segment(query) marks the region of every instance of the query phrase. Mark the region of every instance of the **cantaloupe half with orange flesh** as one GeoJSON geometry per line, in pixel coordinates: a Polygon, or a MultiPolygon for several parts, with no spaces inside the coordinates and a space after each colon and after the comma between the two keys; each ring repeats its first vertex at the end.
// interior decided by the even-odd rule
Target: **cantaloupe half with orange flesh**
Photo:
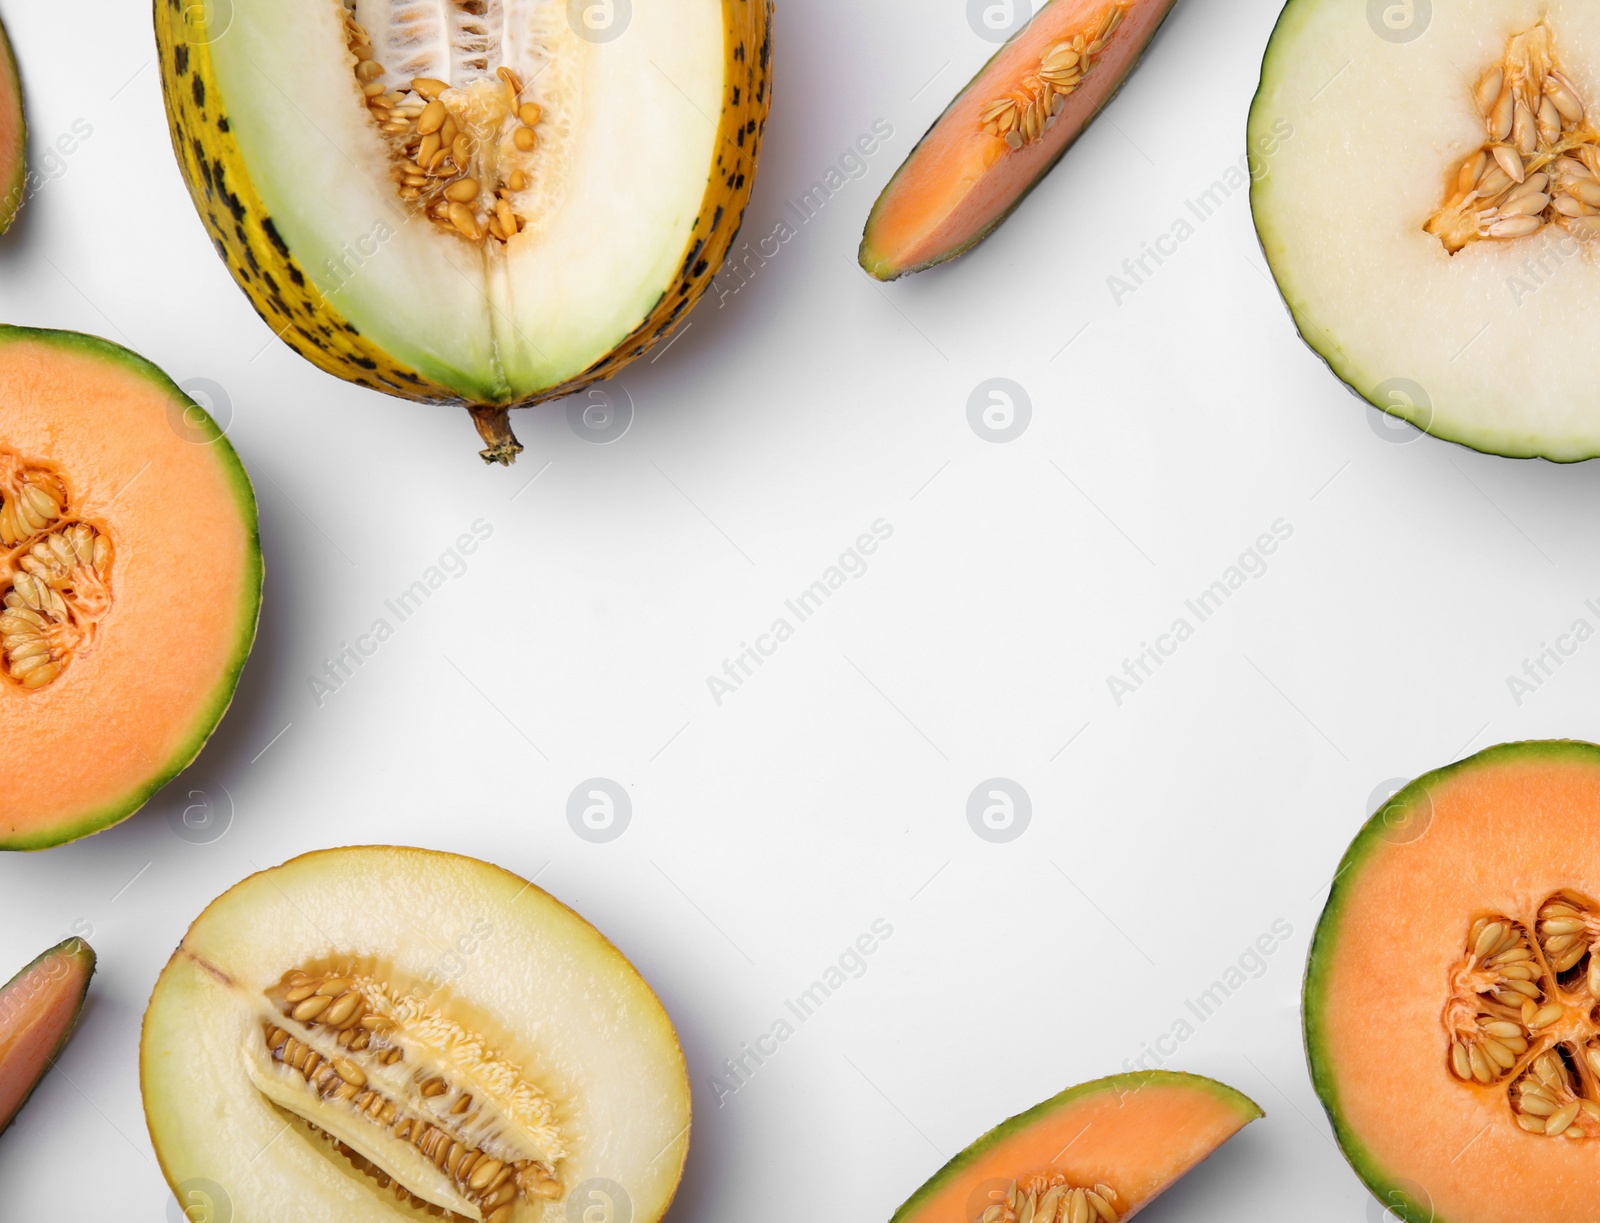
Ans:
{"type": "Polygon", "coordinates": [[[0,989],[0,1133],[8,1128],[67,1043],[77,1023],[96,963],[94,951],[81,939],[71,938],[42,954],[0,989]]]}
{"type": "Polygon", "coordinates": [[[1305,1037],[1312,1076],[1347,1158],[1389,1211],[1413,1223],[1582,1223],[1600,1219],[1600,816],[1600,746],[1555,740],[1504,745],[1424,776],[1399,792],[1362,828],[1339,868],[1311,948],[1304,992],[1305,1037]]]}
{"type": "Polygon", "coordinates": [[[1113,1076],[1073,1087],[994,1128],[949,1161],[896,1212],[891,1223],[1115,1223],[1131,1217],[1251,1121],[1264,1115],[1258,1106],[1234,1089],[1206,1077],[1167,1071],[1145,1071],[1113,1076]]]}
{"type": "Polygon", "coordinates": [[[26,126],[20,78],[16,60],[4,26],[0,23],[0,234],[7,229],[24,201],[27,175],[26,162],[26,126]]]}
{"type": "Polygon", "coordinates": [[[252,486],[235,452],[212,419],[151,363],[107,341],[74,333],[0,327],[0,849],[40,849],[92,833],[126,818],[195,757],[226,709],[255,636],[263,569],[252,486]]]}
{"type": "Polygon", "coordinates": [[[891,280],[955,258],[986,238],[1047,174],[1121,87],[1173,6],[1174,0],[1051,0],[991,60],[946,109],[896,173],[871,211],[858,257],[863,268],[877,279],[891,280]]]}

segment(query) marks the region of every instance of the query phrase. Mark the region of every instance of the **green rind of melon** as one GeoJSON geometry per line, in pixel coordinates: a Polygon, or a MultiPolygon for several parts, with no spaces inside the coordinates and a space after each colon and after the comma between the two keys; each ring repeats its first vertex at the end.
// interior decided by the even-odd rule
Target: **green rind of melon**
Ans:
{"type": "Polygon", "coordinates": [[[17,115],[18,129],[18,142],[14,164],[0,168],[0,234],[9,228],[24,200],[27,175],[27,126],[22,94],[20,73],[15,55],[4,25],[0,24],[0,104],[14,106],[17,115]]]}
{"type": "Polygon", "coordinates": [[[232,491],[247,538],[250,562],[241,588],[240,634],[228,662],[180,748],[141,787],[56,826],[0,839],[0,851],[35,851],[51,848],[102,831],[130,817],[195,760],[230,706],[257,634],[264,576],[257,503],[249,474],[222,429],[156,365],[115,343],[83,333],[0,325],[0,345],[26,341],[50,345],[74,354],[107,361],[149,383],[182,408],[186,426],[207,434],[206,446],[222,466],[232,491]]]}
{"type": "Polygon", "coordinates": [[[1235,1110],[1245,1123],[1264,1116],[1263,1110],[1251,1099],[1227,1085],[1203,1076],[1177,1071],[1155,1070],[1113,1075],[1069,1088],[997,1125],[953,1157],[920,1187],[892,1216],[890,1223],[910,1223],[930,1196],[941,1190],[952,1180],[962,1176],[997,1144],[1038,1122],[1069,1108],[1077,1102],[1109,1092],[1129,1096],[1154,1088],[1189,1090],[1211,1095],[1235,1110]]]}
{"type": "Polygon", "coordinates": [[[1311,940],[1303,986],[1303,1039],[1312,1082],[1345,1157],[1368,1189],[1394,1214],[1408,1223],[1451,1223],[1430,1204],[1418,1204],[1407,1195],[1399,1178],[1388,1172],[1343,1119],[1329,1057],[1322,1055],[1321,1004],[1327,993],[1325,982],[1326,964],[1337,949],[1340,919],[1364,862],[1386,843],[1385,833],[1394,827],[1391,819],[1408,817],[1417,798],[1426,798],[1430,787],[1465,773],[1509,763],[1577,761],[1600,768],[1600,746],[1576,740],[1520,741],[1492,747],[1456,763],[1428,772],[1402,788],[1365,823],[1342,858],[1327,901],[1311,940]]]}
{"type": "MultiPolygon", "coordinates": [[[[915,266],[897,268],[872,248],[874,227],[885,201],[891,197],[906,170],[924,144],[937,131],[948,115],[1022,32],[1012,35],[955,96],[918,141],[876,200],[869,216],[858,251],[858,264],[878,281],[890,282],[958,258],[983,242],[1011,216],[1044,180],[1121,91],[1128,80],[1142,63],[1157,34],[1171,14],[1174,4],[1169,5],[1137,56],[1130,62],[1123,74],[1062,147],[995,220],[961,245],[915,266]]],[[[1056,0],[1049,0],[1030,20],[1029,25],[1056,0]]]]}
{"type": "MultiPolygon", "coordinates": [[[[1309,305],[1299,299],[1279,271],[1277,257],[1287,246],[1263,212],[1263,202],[1272,178],[1269,161],[1263,161],[1267,171],[1258,177],[1252,172],[1251,203],[1254,226],[1263,253],[1300,337],[1341,383],[1365,403],[1389,415],[1402,419],[1428,435],[1483,454],[1516,459],[1539,459],[1562,464],[1583,462],[1600,456],[1593,444],[1566,452],[1554,452],[1541,444],[1441,424],[1437,405],[1408,413],[1391,403],[1381,403],[1360,389],[1360,380],[1378,386],[1383,380],[1364,376],[1328,333],[1314,325],[1309,305]]],[[[1259,148],[1278,116],[1267,113],[1272,93],[1286,78],[1274,60],[1290,58],[1280,45],[1299,33],[1299,26],[1321,0],[1288,0],[1275,26],[1264,54],[1258,87],[1251,106],[1247,129],[1247,151],[1259,148]]],[[[1252,167],[1259,164],[1251,152],[1252,167]]]]}
{"type": "MultiPolygon", "coordinates": [[[[83,939],[72,937],[47,950],[23,968],[0,989],[0,1014],[4,1014],[6,999],[18,982],[53,955],[61,955],[70,962],[80,975],[80,986],[74,1008],[73,1019],[47,1057],[47,1063],[54,1061],[65,1047],[75,1030],[97,961],[93,950],[83,939]]],[[[0,1118],[0,1134],[4,1133],[20,1114],[43,1077],[48,1065],[38,1067],[38,1074],[33,1084],[19,1102],[10,1117],[0,1118]]]]}

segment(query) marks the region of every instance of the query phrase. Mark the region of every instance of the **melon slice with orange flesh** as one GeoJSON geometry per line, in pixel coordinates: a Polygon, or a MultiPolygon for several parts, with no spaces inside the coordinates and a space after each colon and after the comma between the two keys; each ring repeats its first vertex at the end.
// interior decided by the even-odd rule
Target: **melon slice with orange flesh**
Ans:
{"type": "Polygon", "coordinates": [[[953,1158],[896,1212],[891,1223],[1117,1223],[1136,1213],[1251,1121],[1263,1115],[1258,1106],[1234,1089],[1205,1077],[1169,1071],[1146,1071],[1113,1076],[1073,1087],[994,1128],[953,1158]]]}
{"type": "Polygon", "coordinates": [[[1541,1218],[1572,1223],[1600,1220],[1600,894],[1600,746],[1555,740],[1504,745],[1424,776],[1399,792],[1365,825],[1343,859],[1313,941],[1304,990],[1305,1038],[1313,1080],[1346,1156],[1367,1185],[1394,1214],[1413,1223],[1518,1223],[1541,1218]]]}
{"type": "Polygon", "coordinates": [[[71,938],[39,956],[0,990],[0,1133],[8,1128],[69,1039],[80,1014],[95,965],[95,952],[81,939],[71,938]]]}
{"type": "Polygon", "coordinates": [[[196,756],[227,707],[255,636],[262,569],[254,494],[239,459],[214,421],[153,365],[110,342],[74,333],[0,327],[0,850],[46,848],[98,830],[127,817],[196,756]]]}
{"type": "Polygon", "coordinates": [[[1172,7],[1175,0],[1051,0],[989,62],[948,107],[896,173],[872,210],[858,255],[863,268],[876,278],[889,281],[957,257],[987,237],[1046,175],[1120,88],[1172,7]]]}
{"type": "Polygon", "coordinates": [[[0,234],[8,228],[24,200],[26,184],[26,128],[19,71],[12,48],[3,25],[0,25],[0,234]]]}

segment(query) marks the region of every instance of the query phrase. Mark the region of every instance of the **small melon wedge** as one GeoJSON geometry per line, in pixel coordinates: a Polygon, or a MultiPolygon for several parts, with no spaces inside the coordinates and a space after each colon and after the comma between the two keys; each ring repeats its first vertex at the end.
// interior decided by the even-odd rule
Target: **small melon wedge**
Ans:
{"type": "Polygon", "coordinates": [[[26,127],[20,77],[15,57],[4,26],[0,23],[0,234],[8,229],[24,200],[26,180],[26,127]]]}
{"type": "Polygon", "coordinates": [[[1009,216],[1105,107],[1129,75],[1174,4],[1168,0],[1049,0],[1020,32],[1008,41],[947,108],[893,177],[871,211],[859,253],[861,267],[879,280],[892,280],[957,257],[983,240],[1009,216]]]}
{"type": "Polygon", "coordinates": [[[81,939],[71,938],[43,953],[0,989],[0,1132],[6,1131],[71,1036],[81,1011],[96,961],[94,951],[81,939]]]}
{"type": "Polygon", "coordinates": [[[1264,1115],[1255,1103],[1230,1087],[1205,1077],[1170,1071],[1147,1071],[1112,1076],[1073,1087],[1000,1124],[953,1158],[898,1209],[890,1223],[1015,1223],[1021,1217],[1065,1223],[1118,1223],[1138,1212],[1250,1122],[1264,1115]]]}

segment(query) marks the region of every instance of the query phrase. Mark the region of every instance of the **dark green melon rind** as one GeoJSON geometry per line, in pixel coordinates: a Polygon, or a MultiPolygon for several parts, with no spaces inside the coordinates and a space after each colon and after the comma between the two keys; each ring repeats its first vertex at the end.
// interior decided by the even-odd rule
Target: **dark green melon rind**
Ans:
{"type": "MultiPolygon", "coordinates": [[[[1548,452],[1534,436],[1523,439],[1477,436],[1465,430],[1454,430],[1440,420],[1438,405],[1408,413],[1395,404],[1379,402],[1359,388],[1361,373],[1329,334],[1313,322],[1311,306],[1291,293],[1280,273],[1275,253],[1286,247],[1262,209],[1271,176],[1269,169],[1258,178],[1252,172],[1251,199],[1253,221],[1260,246],[1300,337],[1341,383],[1365,403],[1409,423],[1430,436],[1483,454],[1516,459],[1539,459],[1562,464],[1583,462],[1600,456],[1600,449],[1558,454],[1548,452]]],[[[1321,0],[1288,0],[1275,26],[1263,58],[1261,76],[1252,103],[1247,128],[1247,150],[1263,147],[1257,142],[1269,136],[1272,123],[1280,117],[1266,113],[1271,93],[1286,80],[1273,61],[1287,57],[1273,55],[1281,38],[1286,40],[1297,33],[1297,22],[1304,19],[1321,0]]]]}
{"type": "Polygon", "coordinates": [[[1303,987],[1303,1037],[1311,1079],[1344,1155],[1367,1188],[1406,1223],[1453,1223],[1432,1205],[1412,1202],[1401,1186],[1401,1179],[1384,1169],[1378,1159],[1343,1120],[1330,1060],[1321,1053],[1325,1043],[1320,1025],[1322,1000],[1326,995],[1326,966],[1337,950],[1340,921],[1364,864],[1386,844],[1385,833],[1394,827],[1394,817],[1408,817],[1416,800],[1427,797],[1430,787],[1468,773],[1512,763],[1578,761],[1600,769],[1600,746],[1573,740],[1521,741],[1492,747],[1456,763],[1428,772],[1401,789],[1366,822],[1343,857],[1309,948],[1303,987]]]}
{"type": "Polygon", "coordinates": [[[209,434],[208,448],[217,458],[232,489],[252,560],[241,591],[240,632],[230,661],[203,705],[183,746],[141,787],[54,828],[0,840],[0,851],[33,851],[54,847],[109,828],[131,816],[196,758],[230,706],[244,666],[253,647],[259,619],[264,573],[257,505],[251,480],[235,449],[211,417],[154,364],[113,342],[81,333],[0,325],[0,345],[28,341],[51,345],[69,353],[106,361],[149,383],[184,409],[186,427],[209,434]]]}
{"type": "Polygon", "coordinates": [[[75,1031],[96,965],[96,956],[91,947],[81,939],[72,937],[46,951],[22,969],[0,989],[0,1022],[9,1014],[8,1002],[13,992],[24,978],[52,955],[61,955],[81,976],[72,1020],[65,1029],[43,1064],[39,1066],[33,1083],[9,1116],[0,1117],[0,1134],[4,1133],[23,1109],[51,1064],[60,1054],[75,1031]]]}
{"type": "MultiPolygon", "coordinates": [[[[995,62],[1025,30],[1026,26],[1000,47],[952,100],[924,134],[880,194],[869,215],[858,252],[858,263],[868,274],[881,281],[888,282],[953,260],[973,249],[1005,223],[1051,172],[1119,93],[1143,61],[1156,35],[1170,16],[1177,0],[1168,0],[1166,10],[1151,31],[1149,37],[1112,88],[1051,160],[1023,188],[1000,216],[965,242],[947,252],[912,267],[897,268],[875,253],[871,247],[874,225],[886,200],[891,197],[907,168],[913,162],[923,145],[941,126],[950,112],[970,91],[995,62]]],[[[1029,25],[1049,8],[1047,3],[1030,20],[1029,25]]]]}
{"type": "Polygon", "coordinates": [[[920,1187],[893,1215],[890,1223],[910,1223],[929,1197],[941,1190],[953,1179],[961,1177],[997,1144],[1036,1123],[1088,1098],[1110,1092],[1130,1096],[1149,1088],[1186,1089],[1214,1096],[1236,1111],[1242,1119],[1241,1125],[1262,1117],[1265,1113],[1255,1102],[1227,1085],[1203,1076],[1173,1071],[1157,1070],[1119,1074],[1084,1083],[1066,1090],[997,1125],[953,1157],[920,1187]]]}
{"type": "Polygon", "coordinates": [[[13,165],[0,165],[0,213],[0,234],[8,229],[24,201],[27,175],[27,126],[22,94],[20,73],[13,49],[3,23],[0,23],[0,105],[15,108],[18,129],[18,144],[13,165]]]}

